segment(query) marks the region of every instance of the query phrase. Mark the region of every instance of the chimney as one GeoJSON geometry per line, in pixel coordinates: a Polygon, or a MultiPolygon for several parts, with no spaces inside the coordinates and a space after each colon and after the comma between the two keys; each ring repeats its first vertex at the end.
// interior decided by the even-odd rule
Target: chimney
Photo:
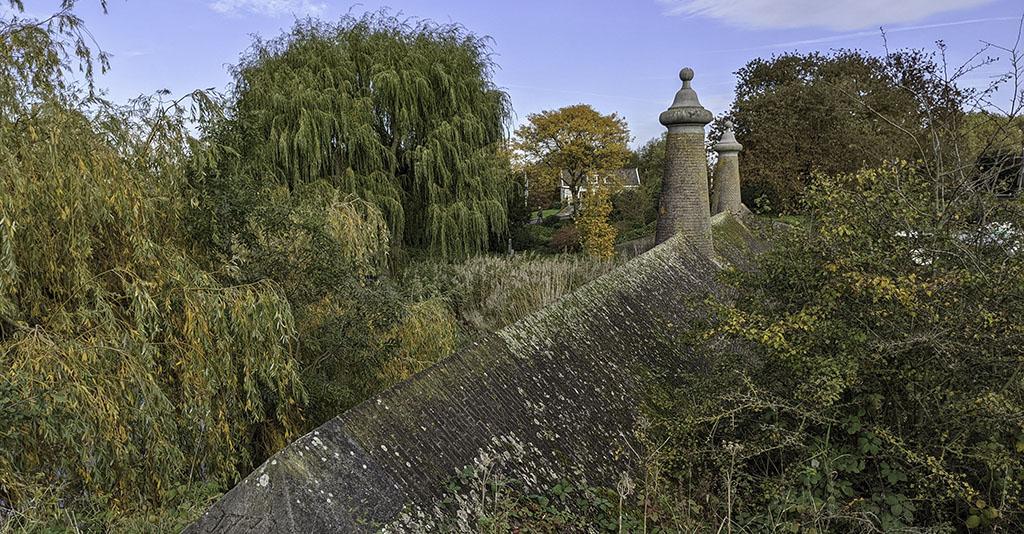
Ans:
{"type": "Polygon", "coordinates": [[[713,193],[711,205],[711,213],[716,214],[727,211],[737,215],[744,215],[750,212],[742,203],[741,197],[738,155],[743,146],[736,141],[732,122],[726,122],[726,129],[721,139],[713,148],[719,154],[713,177],[713,193]]]}
{"type": "Polygon", "coordinates": [[[677,233],[682,233],[685,241],[707,256],[713,255],[708,188],[707,161],[705,153],[705,127],[712,119],[712,114],[701,105],[695,92],[689,85],[695,73],[688,67],[679,72],[683,87],[678,91],[671,107],[660,115],[660,122],[668,128],[666,151],[666,166],[663,178],[655,241],[659,244],[667,240],[677,233]]]}

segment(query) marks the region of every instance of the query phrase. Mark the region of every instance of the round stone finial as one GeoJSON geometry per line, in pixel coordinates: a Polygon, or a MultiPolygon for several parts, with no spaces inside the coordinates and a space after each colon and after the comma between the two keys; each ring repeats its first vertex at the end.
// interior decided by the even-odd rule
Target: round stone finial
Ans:
{"type": "Polygon", "coordinates": [[[725,123],[725,128],[730,131],[734,130],[734,124],[731,120],[727,120],[725,123]]]}
{"type": "Polygon", "coordinates": [[[673,102],[669,109],[661,114],[660,122],[671,129],[676,126],[698,126],[702,127],[711,121],[713,117],[711,113],[700,104],[698,97],[690,82],[694,76],[694,70],[686,66],[680,71],[679,76],[682,81],[682,87],[676,94],[673,102]]]}

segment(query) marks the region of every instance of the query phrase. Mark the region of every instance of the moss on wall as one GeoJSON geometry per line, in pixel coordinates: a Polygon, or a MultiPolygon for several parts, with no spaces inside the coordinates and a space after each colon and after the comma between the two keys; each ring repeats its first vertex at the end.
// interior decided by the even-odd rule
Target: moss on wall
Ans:
{"type": "MultiPolygon", "coordinates": [[[[708,295],[720,295],[715,276],[722,264],[697,255],[675,237],[552,305],[450,357],[330,421],[275,455],[225,496],[189,532],[278,531],[375,531],[385,526],[398,530],[432,524],[449,480],[482,458],[499,458],[511,476],[538,488],[567,477],[597,485],[614,483],[623,471],[631,470],[636,409],[644,393],[641,370],[701,369],[704,356],[676,343],[677,334],[704,315],[700,305],[708,295]]],[[[731,248],[754,240],[742,223],[730,217],[716,218],[716,236],[731,248]]]]}

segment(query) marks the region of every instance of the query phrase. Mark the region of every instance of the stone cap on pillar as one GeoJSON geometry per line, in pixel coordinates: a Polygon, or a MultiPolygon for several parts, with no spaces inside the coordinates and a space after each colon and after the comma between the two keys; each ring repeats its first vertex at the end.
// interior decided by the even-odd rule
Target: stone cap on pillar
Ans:
{"type": "Polygon", "coordinates": [[[735,139],[734,126],[730,120],[725,123],[726,128],[719,142],[713,146],[715,151],[720,153],[725,152],[740,152],[744,147],[735,139]]]}
{"type": "Polygon", "coordinates": [[[667,127],[692,125],[702,127],[713,120],[713,114],[701,105],[695,92],[692,88],[690,83],[694,76],[694,71],[688,67],[681,70],[679,76],[683,83],[682,88],[678,91],[671,107],[660,115],[660,122],[667,127]]]}

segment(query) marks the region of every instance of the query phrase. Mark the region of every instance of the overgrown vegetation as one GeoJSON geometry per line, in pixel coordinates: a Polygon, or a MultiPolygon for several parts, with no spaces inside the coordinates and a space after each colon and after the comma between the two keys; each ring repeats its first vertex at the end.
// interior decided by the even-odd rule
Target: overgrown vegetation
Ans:
{"type": "MultiPolygon", "coordinates": [[[[92,94],[92,69],[107,65],[74,13],[74,1],[44,21],[11,17],[0,29],[0,188],[0,529],[179,530],[204,510],[209,501],[298,434],[452,353],[464,333],[501,326],[585,282],[602,270],[567,260],[547,293],[523,292],[524,280],[455,296],[453,279],[474,280],[474,264],[416,277],[392,276],[415,265],[438,264],[486,251],[506,230],[512,200],[504,151],[507,98],[492,86],[486,42],[458,27],[405,23],[382,12],[332,25],[305,21],[284,37],[256,44],[241,60],[235,93],[225,100],[200,91],[172,101],[165,93],[117,107],[92,94]],[[68,81],[78,68],[86,76],[82,87],[68,81]]],[[[546,273],[546,266],[523,256],[512,261],[479,258],[493,270],[546,273]]]]}
{"type": "Polygon", "coordinates": [[[753,530],[889,531],[913,528],[951,529],[981,527],[1015,531],[1021,528],[1024,436],[1024,386],[1019,375],[1024,337],[1022,313],[1022,205],[994,199],[991,190],[945,189],[913,165],[899,164],[880,169],[819,179],[805,198],[810,209],[807,231],[783,235],[777,249],[763,256],[755,273],[733,273],[730,282],[740,290],[736,302],[720,308],[720,322],[703,336],[710,342],[723,336],[745,340],[740,351],[718,344],[711,372],[697,380],[683,379],[659,399],[659,428],[672,447],[672,475],[712,496],[708,513],[719,522],[753,530]]]}
{"type": "MultiPolygon", "coordinates": [[[[305,399],[293,353],[296,331],[291,309],[278,287],[268,281],[226,285],[191,257],[182,223],[184,164],[195,145],[183,125],[188,109],[157,99],[141,100],[124,109],[102,103],[65,81],[66,69],[79,64],[89,74],[94,59],[69,8],[47,21],[13,19],[0,30],[0,73],[3,89],[0,93],[0,266],[0,354],[3,380],[0,384],[0,499],[3,528],[37,529],[48,523],[98,528],[120,516],[176,506],[184,494],[204,493],[205,483],[230,484],[255,461],[288,442],[302,423],[299,407],[305,399]]],[[[202,113],[210,102],[195,93],[192,109],[202,113]]]]}
{"type": "MultiPolygon", "coordinates": [[[[508,97],[494,87],[488,42],[459,27],[404,21],[383,12],[336,22],[301,21],[283,37],[254,43],[235,70],[235,88],[225,100],[199,91],[173,101],[165,93],[117,107],[95,96],[92,69],[107,67],[67,0],[58,14],[41,21],[12,16],[0,26],[0,496],[0,530],[168,531],[180,529],[260,461],[297,435],[442,359],[468,340],[518,321],[613,268],[614,240],[643,237],[655,218],[665,143],[652,140],[636,156],[642,188],[608,197],[612,187],[579,194],[589,180],[626,164],[629,135],[621,118],[580,105],[534,115],[518,135],[524,175],[549,179],[528,192],[510,177],[508,97]],[[578,209],[573,222],[554,217],[525,227],[528,211],[552,196],[564,169],[578,209]],[[480,255],[505,248],[510,235],[514,247],[591,255],[480,255]]],[[[990,95],[959,90],[955,80],[974,68],[944,69],[930,56],[911,51],[879,57],[844,51],[755,60],[742,69],[732,116],[743,144],[747,202],[765,211],[802,213],[753,269],[728,273],[736,300],[712,304],[717,320],[679,341],[715,352],[708,373],[669,377],[652,393],[651,424],[642,428],[644,476],[605,490],[566,481],[535,495],[514,481],[462,474],[476,494],[476,512],[458,525],[486,530],[775,531],[1023,530],[1024,444],[1024,207],[1014,188],[1021,178],[1021,87],[1014,87],[1010,109],[991,109],[990,95]]],[[[1007,48],[1013,71],[999,81],[1021,79],[1021,57],[1007,48]]]]}

